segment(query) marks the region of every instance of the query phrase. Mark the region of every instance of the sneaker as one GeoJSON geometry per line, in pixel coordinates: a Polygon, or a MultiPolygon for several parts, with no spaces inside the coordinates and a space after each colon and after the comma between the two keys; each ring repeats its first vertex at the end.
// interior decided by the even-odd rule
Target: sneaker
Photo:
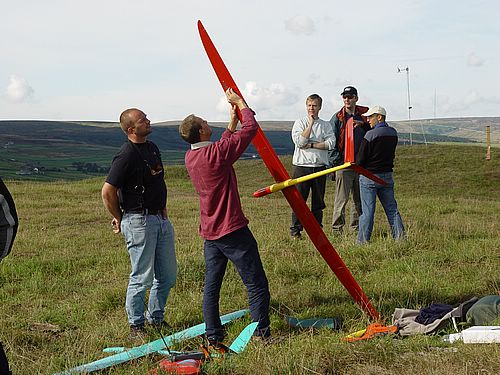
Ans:
{"type": "Polygon", "coordinates": [[[294,240],[300,240],[302,237],[300,232],[296,233],[292,233],[291,235],[291,239],[294,240]]]}
{"type": "Polygon", "coordinates": [[[131,341],[138,341],[146,339],[147,333],[143,324],[141,325],[132,325],[130,326],[130,330],[128,338],[131,341]]]}
{"type": "Polygon", "coordinates": [[[253,334],[253,336],[257,337],[261,337],[264,339],[265,339],[271,336],[271,330],[269,324],[267,327],[261,328],[256,328],[256,329],[253,334]]]}
{"type": "Polygon", "coordinates": [[[223,356],[231,351],[227,345],[222,342],[222,340],[215,338],[211,337],[207,339],[208,343],[208,346],[203,346],[202,349],[204,351],[205,355],[206,358],[210,358],[214,353],[220,356],[223,356]]]}
{"type": "Polygon", "coordinates": [[[210,346],[215,347],[213,348],[218,348],[222,346],[226,346],[223,343],[223,339],[216,337],[212,337],[212,336],[207,338],[208,344],[210,346]]]}

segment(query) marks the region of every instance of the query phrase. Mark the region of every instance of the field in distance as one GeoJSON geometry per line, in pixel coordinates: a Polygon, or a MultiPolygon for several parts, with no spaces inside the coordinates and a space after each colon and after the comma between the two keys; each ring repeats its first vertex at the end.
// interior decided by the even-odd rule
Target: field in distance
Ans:
{"type": "MultiPolygon", "coordinates": [[[[2,148],[0,155],[0,176],[25,180],[50,181],[60,179],[71,180],[106,174],[113,156],[125,140],[125,136],[117,124],[112,122],[87,121],[81,122],[5,120],[0,122],[0,144],[2,148]]],[[[410,123],[404,121],[391,123],[399,132],[400,144],[414,143],[434,142],[473,143],[485,141],[484,126],[491,125],[491,138],[493,146],[500,146],[500,118],[466,118],[456,119],[415,120],[410,123]]],[[[168,121],[155,124],[150,139],[160,147],[165,165],[182,164],[188,146],[178,135],[179,121],[168,121]]],[[[261,121],[260,123],[268,139],[278,155],[291,155],[294,147],[290,137],[290,131],[294,121],[261,121]]],[[[219,137],[226,124],[214,122],[214,140],[219,137]]],[[[251,145],[242,158],[259,158],[258,153],[251,145]]]]}

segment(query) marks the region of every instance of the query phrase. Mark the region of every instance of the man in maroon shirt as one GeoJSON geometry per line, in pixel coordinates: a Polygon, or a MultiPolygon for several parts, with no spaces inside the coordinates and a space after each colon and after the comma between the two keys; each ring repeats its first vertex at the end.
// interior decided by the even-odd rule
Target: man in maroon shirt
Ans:
{"type": "Polygon", "coordinates": [[[211,344],[216,345],[224,339],[224,333],[219,316],[219,303],[220,291],[228,260],[232,261],[247,288],[251,316],[254,322],[258,322],[258,327],[254,335],[266,338],[270,336],[269,304],[270,298],[268,283],[260,258],[256,241],[248,226],[249,221],[243,214],[233,165],[247,148],[258,130],[258,126],[252,110],[248,108],[245,102],[231,89],[227,89],[226,94],[228,102],[233,106],[230,121],[219,141],[211,142],[212,130],[206,121],[192,114],[184,119],[179,128],[179,133],[184,140],[192,145],[185,155],[185,164],[194,187],[200,199],[200,222],[199,233],[204,239],[205,277],[203,304],[203,311],[206,327],[206,334],[211,344]],[[238,121],[235,106],[239,108],[241,115],[241,130],[235,132],[238,121]]]}

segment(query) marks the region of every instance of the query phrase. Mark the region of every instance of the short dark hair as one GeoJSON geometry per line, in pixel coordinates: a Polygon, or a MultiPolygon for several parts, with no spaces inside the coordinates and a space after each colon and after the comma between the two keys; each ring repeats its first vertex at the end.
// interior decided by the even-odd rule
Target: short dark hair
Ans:
{"type": "Polygon", "coordinates": [[[200,132],[199,132],[202,127],[200,123],[196,119],[195,115],[191,114],[185,118],[182,122],[179,127],[179,133],[183,140],[191,144],[195,143],[200,142],[200,132]]]}
{"type": "Polygon", "coordinates": [[[317,94],[312,94],[307,97],[306,102],[309,100],[314,100],[318,101],[320,106],[322,106],[322,98],[317,94]]]}

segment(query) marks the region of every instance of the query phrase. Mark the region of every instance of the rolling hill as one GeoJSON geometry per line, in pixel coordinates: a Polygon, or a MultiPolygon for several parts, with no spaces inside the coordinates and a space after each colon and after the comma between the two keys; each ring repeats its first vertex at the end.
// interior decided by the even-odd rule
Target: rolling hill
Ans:
{"type": "MultiPolygon", "coordinates": [[[[117,123],[93,121],[45,121],[23,120],[2,120],[0,124],[0,143],[3,148],[0,158],[0,175],[9,178],[43,180],[66,179],[79,179],[106,173],[113,155],[126,139],[117,123]]],[[[459,119],[440,119],[390,122],[398,130],[401,143],[408,143],[411,134],[412,143],[435,142],[484,142],[486,124],[491,126],[491,139],[493,144],[500,144],[500,118],[463,118],[459,119]]],[[[166,164],[182,164],[187,146],[178,135],[178,126],[180,121],[168,121],[155,124],[151,139],[159,146],[166,164]]],[[[261,121],[260,124],[274,149],[280,155],[288,155],[293,153],[293,144],[290,138],[290,130],[294,121],[261,121]]],[[[220,136],[226,124],[214,122],[214,139],[220,136]]],[[[248,158],[259,157],[252,145],[243,157],[248,158]]]]}

